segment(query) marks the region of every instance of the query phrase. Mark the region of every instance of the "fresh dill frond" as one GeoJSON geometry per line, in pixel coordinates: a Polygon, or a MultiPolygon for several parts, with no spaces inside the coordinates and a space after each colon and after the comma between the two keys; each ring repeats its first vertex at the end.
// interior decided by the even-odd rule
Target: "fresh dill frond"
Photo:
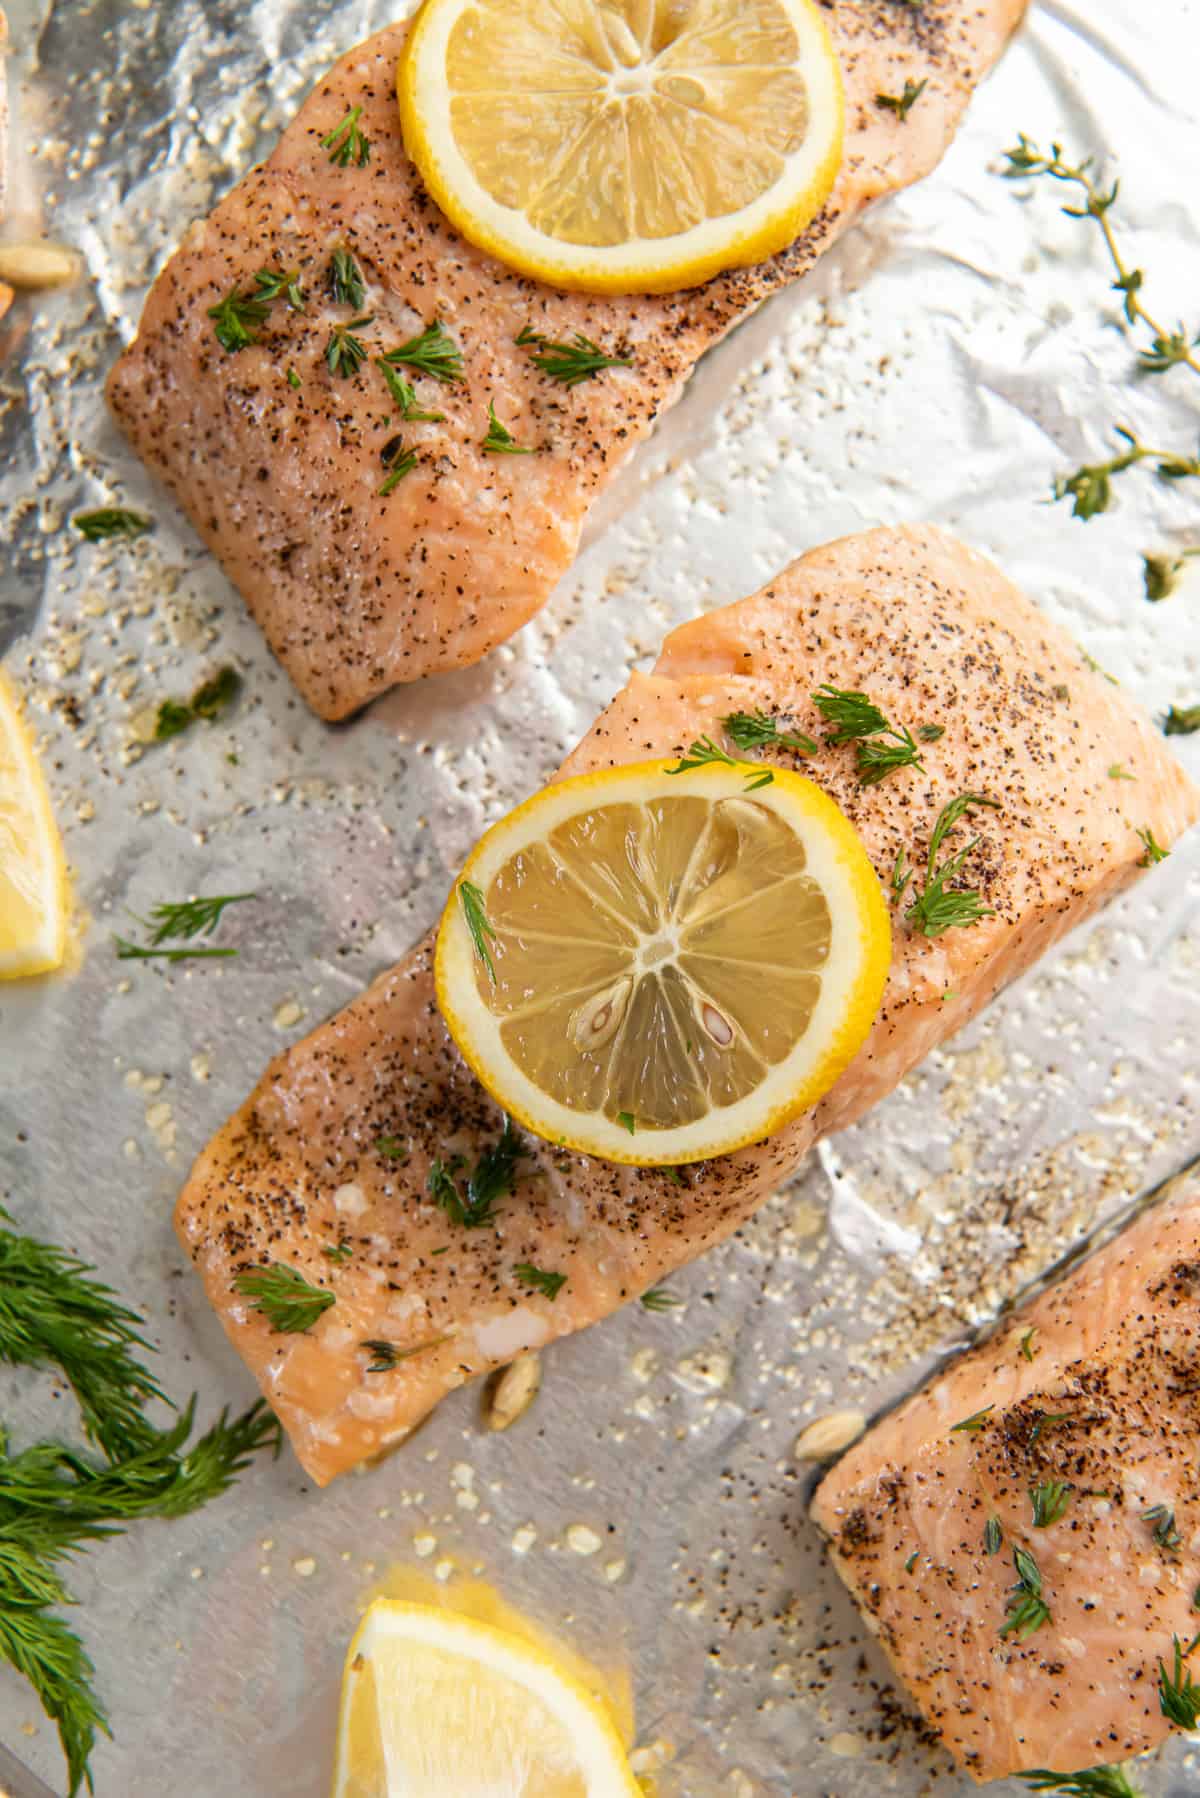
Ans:
{"type": "Polygon", "coordinates": [[[497,417],[493,403],[489,401],[488,413],[489,421],[487,433],[481,443],[482,450],[486,453],[493,453],[515,455],[523,455],[535,453],[530,446],[523,446],[518,443],[504,424],[497,417]]]}
{"type": "Polygon", "coordinates": [[[527,325],[514,341],[520,346],[533,348],[531,359],[533,366],[569,389],[609,368],[633,366],[632,359],[625,356],[610,356],[601,351],[597,345],[580,332],[576,332],[570,343],[555,341],[533,332],[527,325]]]}
{"type": "Polygon", "coordinates": [[[474,1228],[492,1223],[495,1204],[510,1192],[515,1184],[517,1165],[525,1154],[523,1138],[507,1116],[501,1138],[481,1153],[474,1169],[467,1177],[464,1191],[458,1179],[465,1165],[462,1157],[455,1156],[447,1163],[438,1158],[432,1163],[427,1180],[427,1189],[436,1204],[445,1211],[451,1223],[459,1227],[474,1228]]]}
{"type": "Polygon", "coordinates": [[[171,948],[155,949],[136,944],[118,934],[114,936],[118,960],[137,960],[162,959],[172,963],[197,959],[227,959],[236,956],[239,952],[234,948],[197,948],[193,949],[171,948]]]}
{"type": "Polygon", "coordinates": [[[917,745],[907,727],[895,727],[875,704],[862,692],[839,689],[825,682],[813,695],[813,700],[824,719],[834,727],[825,740],[831,746],[855,742],[859,782],[865,786],[875,784],[902,767],[924,767],[917,745]],[[882,737],[889,738],[888,742],[875,741],[882,737]]]}
{"type": "Polygon", "coordinates": [[[711,736],[706,735],[694,741],[675,766],[664,771],[669,775],[678,775],[703,766],[718,764],[741,770],[744,775],[746,792],[754,791],[773,782],[774,771],[754,762],[749,762],[733,757],[716,743],[711,736]]]}
{"type": "Polygon", "coordinates": [[[332,328],[325,354],[326,364],[330,373],[336,377],[344,377],[356,374],[367,359],[369,353],[362,341],[355,333],[373,322],[374,315],[366,314],[355,318],[344,324],[335,324],[332,328]]]}
{"type": "Polygon", "coordinates": [[[354,1251],[352,1245],[347,1241],[341,1240],[336,1244],[324,1246],[321,1252],[324,1257],[337,1265],[343,1265],[352,1258],[354,1251]]]}
{"type": "Polygon", "coordinates": [[[414,387],[382,357],[376,357],[376,364],[380,369],[393,400],[399,409],[402,420],[406,422],[443,422],[446,414],[421,408],[418,404],[414,387]]]}
{"type": "Polygon", "coordinates": [[[1019,1345],[1019,1350],[1022,1358],[1031,1363],[1034,1359],[1037,1352],[1036,1339],[1038,1332],[1038,1327],[1034,1326],[1024,1332],[1019,1345]]]}
{"type": "Polygon", "coordinates": [[[806,755],[817,754],[819,746],[814,739],[804,734],[781,730],[777,719],[760,710],[752,713],[739,712],[725,716],[720,722],[736,747],[742,750],[764,747],[787,747],[806,755]]]}
{"type": "Polygon", "coordinates": [[[912,900],[905,913],[905,920],[914,932],[932,938],[951,928],[968,926],[994,914],[994,908],[984,905],[978,890],[953,888],[949,883],[958,877],[967,859],[981,840],[972,838],[963,848],[938,866],[937,856],[948,833],[973,806],[982,805],[998,809],[1000,802],[985,795],[965,792],[949,802],[938,816],[929,844],[924,889],[912,900]]]}
{"type": "Polygon", "coordinates": [[[440,320],[436,319],[424,330],[395,349],[385,352],[381,360],[391,366],[407,366],[447,385],[461,381],[464,377],[462,352],[457,342],[445,329],[440,320]]]}
{"type": "Polygon", "coordinates": [[[917,746],[907,727],[901,727],[890,734],[894,740],[888,741],[872,736],[861,741],[856,745],[857,766],[860,783],[864,786],[875,784],[891,773],[905,767],[924,767],[917,746]]]}
{"type": "Polygon", "coordinates": [[[236,894],[193,898],[181,902],[163,903],[152,907],[148,920],[141,920],[147,929],[152,929],[151,945],[155,946],[172,939],[189,939],[199,935],[210,935],[218,925],[224,912],[229,906],[258,899],[257,891],[236,894]]]}
{"type": "Polygon", "coordinates": [[[284,1263],[272,1262],[237,1273],[233,1281],[234,1290],[253,1301],[253,1307],[264,1315],[272,1329],[281,1333],[303,1333],[308,1331],[326,1310],[336,1303],[336,1295],[327,1289],[310,1284],[299,1271],[284,1263]]]}
{"type": "Polygon", "coordinates": [[[259,331],[270,313],[270,302],[257,293],[239,293],[235,287],[217,304],[207,309],[207,315],[214,320],[214,331],[220,345],[228,353],[235,353],[258,342],[259,331]]]}
{"type": "Polygon", "coordinates": [[[371,1358],[366,1369],[368,1373],[385,1372],[399,1364],[449,1340],[448,1336],[442,1336],[404,1349],[386,1339],[363,1339],[359,1345],[371,1358]]]}
{"type": "Polygon", "coordinates": [[[467,880],[460,880],[458,884],[458,894],[464,918],[474,946],[475,953],[487,969],[491,982],[495,984],[497,976],[488,940],[497,941],[497,934],[487,916],[483,893],[477,885],[467,880]]]}
{"type": "Polygon", "coordinates": [[[1062,1798],[1142,1798],[1142,1794],[1131,1784],[1123,1767],[1118,1765],[1098,1767],[1069,1774],[1060,1774],[1044,1769],[1032,1771],[1022,1776],[1030,1790],[1062,1794],[1062,1798]]]}
{"type": "Polygon", "coordinates": [[[351,165],[366,166],[370,157],[370,139],[360,128],[358,123],[363,111],[362,105],[356,105],[349,110],[337,126],[320,140],[321,147],[329,151],[329,160],[340,168],[351,165]]]}
{"type": "Polygon", "coordinates": [[[1169,1673],[1161,1658],[1159,1662],[1159,1697],[1161,1713],[1171,1722],[1185,1731],[1194,1731],[1200,1718],[1200,1686],[1193,1681],[1185,1663],[1200,1638],[1194,1638],[1185,1648],[1177,1636],[1173,1636],[1173,1672],[1169,1673]]]}
{"type": "Polygon", "coordinates": [[[124,508],[100,508],[75,514],[70,522],[91,543],[119,537],[136,537],[150,532],[154,528],[152,519],[124,508]]]}
{"type": "Polygon", "coordinates": [[[523,1283],[542,1293],[552,1303],[568,1280],[568,1275],[540,1269],[529,1263],[517,1263],[514,1268],[514,1272],[523,1283]]]}

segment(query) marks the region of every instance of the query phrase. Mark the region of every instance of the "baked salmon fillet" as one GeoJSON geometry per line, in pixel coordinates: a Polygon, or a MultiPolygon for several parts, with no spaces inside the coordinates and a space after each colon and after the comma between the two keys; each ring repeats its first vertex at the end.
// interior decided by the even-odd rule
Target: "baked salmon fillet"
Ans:
{"type": "Polygon", "coordinates": [[[887,890],[899,854],[921,861],[940,808],[966,790],[1000,802],[972,815],[980,841],[962,872],[996,915],[931,939],[911,933],[897,914],[892,965],[882,1007],[864,1048],[819,1105],[767,1141],[718,1160],[669,1171],[610,1166],[529,1138],[513,1184],[485,1228],[458,1227],[426,1192],[433,1161],[493,1155],[504,1121],[460,1057],[435,1007],[430,937],[337,1016],[272,1063],[255,1091],[199,1158],[178,1203],[176,1225],[225,1328],[288,1430],[299,1458],[318,1483],[401,1440],[452,1387],[606,1315],[733,1231],[796,1167],[815,1139],[860,1115],[1062,934],[1135,878],[1146,856],[1139,828],[1167,847],[1196,817],[1200,799],[1151,722],[988,562],[932,527],[875,530],[806,554],[758,594],[675,630],[650,675],[635,674],[566,763],[567,774],[678,752],[733,711],[767,710],[820,737],[812,693],[823,682],[865,691],[895,721],[945,730],[922,751],[924,764],[861,787],[851,746],[825,747],[802,764],[851,817],[887,890]],[[239,1272],[281,1261],[336,1298],[307,1333],[277,1334],[235,1283],[239,1272]],[[529,1291],[514,1271],[523,1262],[567,1275],[554,1300],[529,1291]],[[409,1357],[377,1372],[379,1341],[409,1357]],[[1135,779],[1109,778],[1116,761],[1135,779]]]}
{"type": "MultiPolygon", "coordinates": [[[[979,1781],[1042,1768],[1066,1773],[1126,1759],[1162,1743],[1173,1727],[1160,1702],[1160,1667],[1179,1686],[1175,1641],[1186,1651],[1198,1628],[1196,1591],[1200,1565],[1200,1383],[1200,1176],[1192,1174],[1112,1241],[1011,1317],[1002,1332],[964,1357],[860,1440],[822,1481],[812,1513],[830,1539],[835,1563],[900,1677],[956,1759],[979,1781]]],[[[1183,1678],[1200,1674],[1200,1661],[1184,1657],[1183,1678]]]]}
{"type": "Polygon", "coordinates": [[[191,230],[150,291],[137,337],[110,374],[108,401],[135,449],[169,489],[229,574],[297,688],[320,716],[340,720],[394,684],[474,663],[531,618],[573,559],[587,508],[680,389],[698,358],[763,299],[799,276],[871,201],[925,175],[943,155],[974,86],[994,62],[1021,15],[1025,0],[841,0],[826,14],[839,53],[848,99],[844,162],[829,203],[792,247],[768,263],[675,295],[602,298],[552,290],[516,275],[460,239],[424,192],[402,142],[394,87],[407,24],[391,25],[345,56],[307,100],[270,157],[191,230]],[[441,421],[403,423],[374,358],[411,340],[436,319],[462,351],[464,381],[448,386],[412,373],[422,410],[445,414],[441,421]],[[274,301],[254,343],[227,353],[208,311],[232,292],[254,294],[258,270],[296,271],[305,309],[274,301]],[[630,364],[568,388],[540,372],[517,339],[526,330],[569,344],[578,332],[630,364]],[[333,328],[356,314],[373,316],[357,335],[370,357],[355,373],[331,374],[325,362],[333,328]],[[322,143],[355,106],[371,147],[368,163],[337,166],[322,143]],[[362,277],[362,290],[337,306],[328,285],[334,251],[348,251],[362,277]],[[490,403],[527,456],[483,452],[490,403]],[[908,82],[928,84],[904,121],[875,102],[908,82]],[[390,492],[380,493],[398,437],[418,461],[390,492]]]}

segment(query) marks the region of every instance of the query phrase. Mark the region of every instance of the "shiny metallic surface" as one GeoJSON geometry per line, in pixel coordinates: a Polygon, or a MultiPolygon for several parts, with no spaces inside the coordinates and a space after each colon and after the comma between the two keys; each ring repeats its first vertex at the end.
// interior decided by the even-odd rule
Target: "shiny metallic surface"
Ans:
{"type": "MultiPolygon", "coordinates": [[[[281,1046],[352,995],[434,919],[456,864],[484,825],[534,788],[670,625],[753,589],[805,547],[879,521],[935,518],[991,554],[1151,709],[1200,702],[1200,563],[1169,601],[1145,602],[1139,554],[1200,540],[1197,489],[1131,469],[1110,512],[1084,525],[1047,499],[1053,476],[1109,454],[1114,422],[1165,448],[1195,454],[1200,384],[1188,370],[1138,379],[1094,227],[1060,216],[1061,192],[997,178],[997,155],[1020,131],[1120,158],[1119,228],[1170,324],[1200,294],[1200,227],[1195,208],[1195,4],[1040,3],[933,177],[887,207],[704,361],[680,405],[602,503],[581,558],[536,623],[480,667],[393,694],[346,728],[322,727],[293,695],[219,569],[123,445],[104,411],[100,383],[180,231],[261,154],[323,66],[395,11],[377,0],[27,1],[10,10],[17,94],[10,232],[46,231],[83,252],[87,283],[16,307],[0,327],[0,642],[41,738],[80,900],[78,965],[63,977],[0,989],[0,1197],[23,1225],[79,1249],[148,1317],[168,1389],[213,1410],[254,1396],[173,1240],[169,1213],[190,1159],[281,1046]],[[252,889],[261,897],[227,917],[237,960],[168,966],[116,961],[110,937],[162,899],[252,889]],[[147,710],[231,661],[245,673],[245,694],[228,720],[154,747],[141,742],[147,710]],[[135,544],[87,546],[64,524],[71,511],[112,502],[151,512],[157,530],[135,544]]],[[[537,1401],[508,1432],[487,1430],[481,1390],[463,1390],[389,1462],[317,1494],[285,1453],[200,1515],[95,1547],[69,1575],[115,1735],[94,1757],[98,1794],[316,1798],[327,1790],[340,1661],[364,1596],[397,1563],[447,1582],[474,1571],[577,1647],[632,1678],[641,1742],[666,1798],[872,1798],[975,1789],[918,1740],[804,1513],[815,1469],[792,1453],[799,1432],[834,1410],[877,1411],[1094,1225],[1200,1150],[1196,1033],[1200,971],[1200,842],[1192,841],[1021,984],[863,1123],[821,1147],[800,1179],[730,1243],[671,1283],[685,1305],[657,1316],[638,1307],[545,1355],[537,1401]],[[601,1538],[594,1555],[571,1548],[573,1523],[601,1538]]],[[[0,1738],[54,1790],[63,1789],[57,1742],[25,1686],[0,1671],[0,1738]]],[[[6,1376],[4,1415],[18,1441],[67,1426],[49,1384],[6,1376]]],[[[1182,1738],[1137,1780],[1155,1798],[1197,1789],[1182,1738]]],[[[1200,774],[1200,736],[1177,745],[1200,774]]]]}

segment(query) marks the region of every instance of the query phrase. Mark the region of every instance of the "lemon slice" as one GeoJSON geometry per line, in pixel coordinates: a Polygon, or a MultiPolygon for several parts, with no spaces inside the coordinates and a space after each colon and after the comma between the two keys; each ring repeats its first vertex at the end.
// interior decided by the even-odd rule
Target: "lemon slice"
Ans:
{"type": "Polygon", "coordinates": [[[841,155],[844,105],[839,63],[814,0],[675,0],[670,6],[642,0],[425,0],[399,63],[398,92],[405,143],[432,197],[466,238],[522,273],[560,287],[615,293],[667,291],[698,284],[722,270],[761,261],[789,244],[821,208],[833,185],[841,155]]]}
{"type": "Polygon", "coordinates": [[[350,1647],[344,1673],[333,1798],[642,1798],[615,1728],[603,1704],[541,1649],[518,1636],[443,1609],[379,1599],[369,1609],[350,1647]]]}
{"type": "Polygon", "coordinates": [[[880,885],[855,830],[834,803],[811,780],[776,768],[761,785],[757,765],[706,765],[676,775],[658,761],[610,769],[552,785],[492,827],[470,856],[441,921],[436,956],[437,999],[452,1034],[481,1081],[512,1115],[540,1135],[610,1160],[646,1165],[704,1159],[767,1136],[825,1092],[861,1045],[877,1012],[890,959],[890,923],[880,885]]]}
{"type": "Polygon", "coordinates": [[[21,717],[15,690],[0,670],[0,979],[18,978],[48,971],[62,965],[66,941],[67,890],[62,848],[45,782],[34,752],[32,741],[21,717]]]}

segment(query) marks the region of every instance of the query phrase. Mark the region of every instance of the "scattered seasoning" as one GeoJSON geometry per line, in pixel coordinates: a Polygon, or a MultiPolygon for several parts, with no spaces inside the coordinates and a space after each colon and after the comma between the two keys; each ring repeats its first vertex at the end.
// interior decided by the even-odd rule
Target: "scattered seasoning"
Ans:
{"type": "Polygon", "coordinates": [[[376,1139],[374,1146],[376,1150],[384,1159],[395,1162],[407,1162],[410,1157],[403,1139],[394,1135],[383,1135],[376,1139]]]}
{"type": "Polygon", "coordinates": [[[986,1554],[990,1556],[994,1555],[1000,1550],[1003,1540],[1003,1533],[999,1520],[994,1516],[990,1516],[985,1524],[984,1537],[984,1549],[986,1554]]]}
{"type": "Polygon", "coordinates": [[[905,1571],[908,1575],[912,1573],[919,1559],[919,1551],[913,1551],[908,1557],[905,1562],[905,1571]]]}
{"type": "Polygon", "coordinates": [[[726,716],[721,720],[724,729],[738,748],[744,750],[760,747],[787,747],[806,755],[816,754],[819,746],[815,740],[805,734],[780,730],[779,720],[759,710],[752,713],[737,712],[726,716]]]}
{"type": "Polygon", "coordinates": [[[758,764],[739,760],[717,745],[710,735],[694,740],[675,766],[666,770],[667,775],[677,775],[705,765],[719,764],[744,771],[746,792],[754,791],[774,781],[773,771],[758,764]]]}
{"type": "Polygon", "coordinates": [[[990,1415],[994,1408],[994,1403],[988,1405],[979,1411],[951,1426],[951,1433],[976,1433],[985,1428],[990,1415]]]}
{"type": "Polygon", "coordinates": [[[517,1164],[525,1156],[524,1141],[510,1119],[506,1116],[503,1132],[498,1142],[483,1151],[473,1171],[467,1178],[465,1194],[459,1187],[458,1177],[465,1165],[462,1157],[455,1156],[447,1163],[438,1158],[432,1164],[427,1179],[427,1191],[453,1224],[459,1227],[474,1228],[494,1223],[493,1211],[496,1202],[511,1191],[515,1181],[517,1164]]]}
{"type": "Polygon", "coordinates": [[[233,1281],[235,1290],[253,1301],[253,1307],[264,1315],[273,1330],[282,1333],[305,1333],[336,1300],[334,1292],[310,1284],[297,1270],[285,1264],[275,1262],[238,1272],[233,1281]]]}
{"type": "Polygon", "coordinates": [[[1013,1557],[1017,1580],[1009,1595],[1006,1619],[999,1632],[1002,1638],[1014,1632],[1021,1642],[1051,1619],[1051,1614],[1044,1599],[1041,1575],[1033,1556],[1021,1546],[1014,1546],[1013,1557]]]}
{"type": "Polygon", "coordinates": [[[118,537],[135,537],[150,532],[154,527],[151,518],[122,508],[101,508],[73,515],[71,523],[90,543],[118,537]]]}
{"type": "Polygon", "coordinates": [[[426,410],[418,406],[415,388],[382,357],[377,357],[376,362],[386,382],[393,400],[399,408],[402,420],[406,422],[442,422],[446,418],[443,412],[426,410]]]}
{"type": "Polygon", "coordinates": [[[566,1274],[542,1270],[529,1263],[518,1263],[513,1270],[521,1281],[539,1291],[551,1302],[555,1301],[561,1289],[567,1282],[568,1277],[566,1274]]]}
{"type": "Polygon", "coordinates": [[[356,312],[361,312],[365,303],[366,289],[361,271],[353,255],[344,248],[337,248],[332,251],[327,277],[327,284],[334,303],[347,306],[356,312]]]}
{"type": "Polygon", "coordinates": [[[1200,555],[1200,546],[1186,549],[1174,555],[1164,554],[1144,554],[1142,558],[1144,587],[1147,600],[1153,602],[1164,600],[1174,594],[1185,568],[1187,560],[1200,555]]]}
{"type": "Polygon", "coordinates": [[[626,1111],[618,1111],[616,1121],[632,1136],[636,1131],[636,1120],[633,1114],[626,1111]]]}
{"type": "Polygon", "coordinates": [[[1052,1479],[1041,1483],[1030,1489],[1034,1528],[1049,1528],[1063,1518],[1070,1502],[1072,1490],[1070,1485],[1061,1481],[1052,1479]]]}
{"type": "Polygon", "coordinates": [[[1151,1525],[1153,1539],[1157,1545],[1169,1552],[1174,1553],[1182,1546],[1182,1538],[1177,1528],[1174,1512],[1167,1505],[1159,1503],[1142,1511],[1142,1520],[1151,1525]]]}
{"type": "Polygon", "coordinates": [[[937,854],[947,834],[974,805],[999,808],[1000,802],[983,794],[965,793],[947,803],[935,823],[928,850],[924,890],[909,904],[904,917],[913,932],[933,938],[950,928],[969,926],[995,914],[994,908],[983,905],[978,890],[949,888],[946,883],[956,878],[981,838],[975,837],[940,866],[936,865],[937,854]]]}
{"type": "Polygon", "coordinates": [[[1065,1798],[1142,1798],[1142,1794],[1130,1783],[1124,1767],[1117,1765],[1099,1767],[1070,1774],[1058,1774],[1048,1770],[1035,1770],[1022,1776],[1030,1790],[1060,1793],[1065,1798]]]}
{"type": "Polygon", "coordinates": [[[347,324],[334,324],[326,349],[325,360],[330,373],[335,376],[346,376],[356,374],[366,360],[369,353],[362,341],[354,333],[373,322],[374,315],[368,314],[351,319],[347,324]]]}
{"type": "Polygon", "coordinates": [[[1144,845],[1144,853],[1139,860],[1139,866],[1147,867],[1161,862],[1167,858],[1170,852],[1162,847],[1156,840],[1152,827],[1137,830],[1137,835],[1144,845]]]}
{"type": "Polygon", "coordinates": [[[486,965],[491,982],[495,984],[497,976],[488,940],[497,941],[497,935],[487,916],[482,893],[478,886],[468,880],[459,880],[458,892],[463,915],[472,939],[476,956],[486,965]]]}
{"type": "Polygon", "coordinates": [[[1162,725],[1163,734],[1167,736],[1192,734],[1200,729],[1200,703],[1194,706],[1181,708],[1171,706],[1164,717],[1162,725]]]}
{"type": "Polygon", "coordinates": [[[1032,1362],[1037,1352],[1035,1345],[1035,1340],[1038,1334],[1038,1328],[1034,1326],[1027,1330],[1022,1337],[1019,1347],[1022,1357],[1028,1362],[1032,1362]]]}
{"type": "Polygon", "coordinates": [[[14,1455],[0,1432],[0,1510],[4,1517],[0,1578],[0,1656],[28,1681],[57,1730],[66,1760],[71,1798],[93,1783],[89,1764],[97,1733],[109,1727],[93,1687],[95,1669],[79,1637],[56,1612],[74,1604],[60,1574],[63,1562],[86,1551],[104,1536],[122,1533],[140,1516],[182,1517],[223,1493],[262,1449],[280,1450],[279,1422],[261,1401],[232,1421],[223,1413],[212,1429],[189,1445],[197,1405],[194,1395],[166,1431],[157,1429],[144,1415],[149,1400],[168,1401],[158,1382],[134,1354],[147,1348],[142,1317],[122,1305],[111,1288],[94,1279],[92,1267],[53,1245],[0,1227],[0,1358],[11,1365],[58,1369],[78,1401],[83,1434],[103,1459],[45,1441],[14,1455]]]}
{"type": "Polygon", "coordinates": [[[411,450],[405,450],[401,437],[395,437],[385,444],[381,452],[381,457],[388,472],[377,490],[378,496],[385,497],[390,494],[403,478],[417,466],[418,456],[411,450]]]}
{"type": "Polygon", "coordinates": [[[356,105],[348,111],[342,120],[333,130],[320,140],[321,147],[328,150],[330,162],[344,168],[352,163],[361,167],[368,163],[370,156],[370,140],[358,125],[363,109],[361,105],[356,105]]]}
{"type": "Polygon", "coordinates": [[[338,1265],[343,1265],[352,1258],[354,1252],[351,1243],[343,1240],[334,1245],[328,1245],[322,1248],[322,1253],[325,1258],[338,1265]]]}
{"type": "Polygon", "coordinates": [[[239,293],[235,287],[217,304],[207,309],[207,315],[214,320],[214,331],[220,346],[230,354],[257,343],[259,329],[269,315],[271,303],[256,293],[239,293]]]}
{"type": "Polygon", "coordinates": [[[640,1296],[640,1304],[646,1309],[653,1312],[665,1312],[682,1306],[684,1301],[664,1288],[652,1288],[640,1296]]]}
{"type": "Polygon", "coordinates": [[[926,78],[915,84],[910,79],[906,79],[902,95],[876,93],[875,98],[876,107],[893,111],[901,123],[906,122],[908,113],[924,91],[928,83],[926,78]]]}
{"type": "Polygon", "coordinates": [[[1119,780],[1136,781],[1138,777],[1128,772],[1120,763],[1114,763],[1107,769],[1108,778],[1119,780]]]}
{"type": "Polygon", "coordinates": [[[423,1353],[449,1340],[448,1336],[441,1336],[420,1344],[402,1349],[392,1342],[381,1339],[363,1339],[358,1346],[372,1357],[365,1371],[369,1373],[385,1372],[406,1360],[423,1353]]]}
{"type": "Polygon", "coordinates": [[[1159,1696],[1161,1713],[1171,1722],[1186,1731],[1195,1731],[1200,1715],[1200,1686],[1194,1684],[1184,1662],[1200,1641],[1200,1637],[1196,1637],[1184,1647],[1177,1636],[1173,1636],[1173,1673],[1169,1674],[1161,1658],[1159,1662],[1159,1696]]]}
{"type": "Polygon", "coordinates": [[[299,269],[260,269],[255,276],[260,298],[270,303],[282,297],[286,297],[289,308],[297,312],[306,310],[299,269]]]}
{"type": "Polygon", "coordinates": [[[162,701],[157,712],[154,735],[156,741],[165,741],[177,736],[198,720],[213,721],[237,698],[243,684],[240,674],[232,666],[226,666],[200,685],[186,703],[172,700],[162,701]]]}
{"type": "Polygon", "coordinates": [[[535,348],[530,360],[539,370],[569,389],[609,368],[634,366],[630,357],[608,356],[593,342],[580,332],[575,333],[571,343],[556,342],[538,334],[526,325],[515,340],[518,346],[535,348]]]}
{"type": "Polygon", "coordinates": [[[381,360],[390,366],[406,366],[446,384],[456,383],[464,379],[462,351],[460,347],[436,318],[422,333],[408,340],[396,349],[385,352],[381,360]]]}
{"type": "Polygon", "coordinates": [[[534,453],[531,447],[518,444],[506,427],[497,417],[493,403],[489,401],[489,423],[487,432],[481,444],[482,450],[487,453],[522,455],[534,453]]]}
{"type": "Polygon", "coordinates": [[[907,727],[895,728],[880,709],[862,692],[839,689],[825,682],[812,696],[823,718],[835,728],[825,741],[834,746],[851,741],[855,743],[859,782],[864,786],[876,784],[890,774],[904,767],[924,768],[916,743],[907,727]]]}

